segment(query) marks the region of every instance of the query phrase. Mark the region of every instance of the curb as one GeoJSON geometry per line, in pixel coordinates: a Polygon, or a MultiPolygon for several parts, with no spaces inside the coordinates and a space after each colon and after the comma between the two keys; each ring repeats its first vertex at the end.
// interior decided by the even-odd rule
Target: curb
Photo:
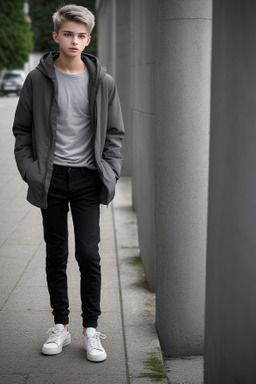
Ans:
{"type": "Polygon", "coordinates": [[[117,184],[117,193],[112,207],[116,240],[116,246],[117,262],[119,273],[120,295],[122,310],[124,335],[127,358],[128,380],[130,384],[168,383],[167,376],[164,369],[162,353],[158,337],[155,328],[155,294],[149,291],[145,286],[145,277],[141,263],[139,253],[139,246],[137,230],[137,222],[136,215],[132,209],[131,194],[131,179],[128,177],[122,177],[117,184]]]}

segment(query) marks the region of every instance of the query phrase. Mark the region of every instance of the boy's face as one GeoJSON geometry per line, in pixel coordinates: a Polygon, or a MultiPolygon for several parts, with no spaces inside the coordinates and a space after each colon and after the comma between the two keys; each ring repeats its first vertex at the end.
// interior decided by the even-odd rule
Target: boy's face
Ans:
{"type": "Polygon", "coordinates": [[[59,49],[61,53],[66,55],[72,57],[80,56],[81,52],[85,49],[85,47],[89,45],[91,38],[89,34],[89,30],[85,24],[72,21],[64,21],[58,33],[54,32],[52,33],[54,41],[59,44],[59,49]]]}

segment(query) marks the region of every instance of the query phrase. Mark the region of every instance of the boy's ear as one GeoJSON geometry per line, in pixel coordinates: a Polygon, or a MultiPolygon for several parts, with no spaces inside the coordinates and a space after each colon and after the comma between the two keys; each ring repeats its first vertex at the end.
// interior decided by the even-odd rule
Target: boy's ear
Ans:
{"type": "Polygon", "coordinates": [[[90,44],[91,40],[91,36],[90,34],[87,38],[87,41],[86,46],[88,46],[90,44]]]}
{"type": "Polygon", "coordinates": [[[56,32],[54,32],[56,31],[52,32],[52,36],[55,42],[58,43],[59,43],[58,36],[56,32]]]}

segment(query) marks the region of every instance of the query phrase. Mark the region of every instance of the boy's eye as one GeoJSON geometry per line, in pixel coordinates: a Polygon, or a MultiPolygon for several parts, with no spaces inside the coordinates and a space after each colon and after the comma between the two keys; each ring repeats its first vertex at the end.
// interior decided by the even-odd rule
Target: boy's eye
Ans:
{"type": "MultiPolygon", "coordinates": [[[[80,39],[82,39],[86,38],[86,35],[85,35],[81,34],[83,35],[78,35],[79,40],[80,39]]],[[[65,32],[64,35],[66,37],[71,37],[71,33],[65,32]]]]}

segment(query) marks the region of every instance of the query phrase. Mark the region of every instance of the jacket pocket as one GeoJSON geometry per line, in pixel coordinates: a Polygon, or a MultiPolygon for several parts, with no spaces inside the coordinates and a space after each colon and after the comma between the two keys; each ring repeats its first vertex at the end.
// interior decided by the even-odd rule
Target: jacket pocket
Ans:
{"type": "Polygon", "coordinates": [[[106,160],[102,159],[101,161],[102,167],[102,180],[104,185],[101,194],[101,199],[104,205],[105,204],[109,204],[113,199],[115,194],[116,178],[115,174],[113,170],[106,160]]]}
{"type": "Polygon", "coordinates": [[[43,177],[40,172],[39,169],[38,162],[36,159],[29,167],[26,172],[26,181],[29,187],[28,192],[28,201],[37,206],[41,206],[42,195],[43,187],[43,177]]]}

